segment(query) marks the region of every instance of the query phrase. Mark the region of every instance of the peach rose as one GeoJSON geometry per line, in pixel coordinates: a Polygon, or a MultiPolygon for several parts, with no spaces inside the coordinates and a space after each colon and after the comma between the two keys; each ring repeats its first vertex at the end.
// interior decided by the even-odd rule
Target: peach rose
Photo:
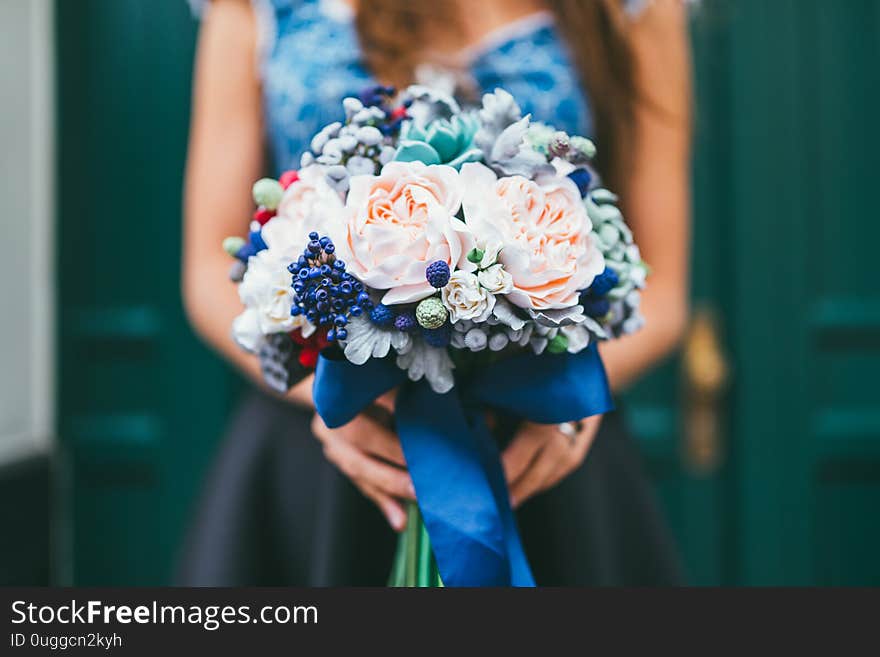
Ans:
{"type": "Polygon", "coordinates": [[[377,176],[365,175],[352,177],[341,227],[332,232],[338,255],[345,260],[349,272],[369,287],[387,291],[381,301],[387,305],[414,302],[429,296],[435,292],[425,278],[425,270],[432,262],[443,260],[453,268],[457,267],[473,270],[474,266],[467,261],[467,253],[474,245],[473,237],[463,222],[455,217],[461,205],[462,182],[458,172],[450,166],[440,165],[427,166],[420,162],[390,162],[377,176]]]}
{"type": "Polygon", "coordinates": [[[465,164],[460,172],[465,186],[463,203],[466,221],[480,245],[502,243],[499,261],[512,278],[514,288],[507,296],[510,301],[520,307],[541,310],[568,308],[577,304],[579,292],[590,285],[594,277],[604,270],[604,258],[590,237],[591,223],[577,188],[567,177],[556,177],[539,183],[520,176],[499,178],[483,164],[465,164]]]}

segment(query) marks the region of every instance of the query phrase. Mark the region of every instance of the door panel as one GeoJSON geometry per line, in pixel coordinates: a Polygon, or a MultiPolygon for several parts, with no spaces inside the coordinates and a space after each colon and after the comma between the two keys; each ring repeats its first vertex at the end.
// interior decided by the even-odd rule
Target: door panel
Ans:
{"type": "Polygon", "coordinates": [[[181,180],[187,132],[190,75],[195,29],[185,2],[144,2],[140,0],[80,0],[57,2],[59,137],[59,387],[59,434],[65,458],[65,477],[61,501],[71,519],[66,535],[68,563],[60,565],[68,580],[80,584],[166,584],[207,459],[221,434],[235,380],[224,365],[198,343],[186,325],[179,290],[181,180]]]}
{"type": "Polygon", "coordinates": [[[877,412],[880,397],[875,379],[880,357],[880,321],[878,289],[870,271],[878,236],[874,154],[880,143],[877,121],[880,84],[877,67],[880,6],[869,0],[833,4],[818,0],[766,2],[742,1],[732,20],[733,66],[733,183],[735,194],[735,244],[752,252],[732,273],[736,317],[732,323],[738,368],[736,426],[739,466],[736,471],[742,582],[767,584],[877,584],[876,548],[880,539],[880,516],[869,511],[880,503],[880,424],[877,412]]]}

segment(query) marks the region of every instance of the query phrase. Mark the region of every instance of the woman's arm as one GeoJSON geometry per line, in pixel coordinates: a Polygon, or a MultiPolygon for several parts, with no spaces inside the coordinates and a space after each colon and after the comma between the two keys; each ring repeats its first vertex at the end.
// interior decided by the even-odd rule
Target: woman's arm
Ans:
{"type": "MultiPolygon", "coordinates": [[[[235,286],[227,278],[232,261],[220,246],[226,236],[242,234],[246,230],[252,210],[251,185],[262,173],[264,158],[260,83],[257,75],[256,48],[256,28],[253,13],[248,0],[215,0],[205,13],[199,40],[196,62],[190,139],[186,175],[183,286],[185,305],[193,326],[204,339],[255,381],[262,384],[258,361],[235,345],[230,334],[231,321],[243,310],[235,286]]],[[[311,404],[310,387],[306,382],[289,393],[292,399],[304,404],[311,404]]]]}
{"type": "MultiPolygon", "coordinates": [[[[241,351],[229,336],[233,319],[243,310],[234,286],[227,278],[232,261],[221,249],[223,237],[244,233],[252,208],[250,185],[261,175],[264,159],[261,97],[256,58],[256,30],[253,13],[248,0],[214,0],[204,19],[200,35],[196,64],[192,122],[186,175],[183,286],[185,305],[191,322],[201,337],[258,383],[263,383],[257,358],[241,351]]],[[[331,430],[316,416],[311,426],[328,459],[348,475],[356,486],[380,508],[393,528],[402,530],[407,519],[399,499],[414,499],[414,492],[397,437],[381,423],[363,413],[346,426],[331,430]]],[[[311,406],[311,376],[288,393],[288,400],[311,406]]],[[[376,401],[387,409],[394,403],[390,394],[376,401]]]]}
{"type": "MultiPolygon", "coordinates": [[[[601,350],[612,387],[622,389],[669,353],[679,341],[686,324],[689,245],[690,91],[690,67],[685,9],[679,0],[656,0],[630,28],[638,72],[638,87],[643,100],[636,112],[636,136],[635,169],[628,173],[628,191],[624,208],[646,261],[653,270],[641,302],[647,325],[634,335],[603,343],[601,350]]],[[[526,422],[502,454],[502,460],[513,504],[518,505],[537,493],[554,486],[582,463],[599,428],[601,416],[585,419],[579,433],[572,437],[561,432],[558,426],[526,422]]]]}
{"type": "Polygon", "coordinates": [[[652,270],[642,297],[642,310],[646,320],[644,328],[633,335],[602,344],[601,351],[612,386],[616,389],[624,388],[674,349],[685,331],[688,309],[688,282],[690,219],[690,165],[691,75],[687,28],[687,12],[683,2],[676,0],[661,0],[652,4],[631,26],[632,40],[637,69],[637,86],[642,99],[636,110],[634,169],[628,177],[628,192],[624,202],[625,215],[633,230],[645,261],[652,270]]]}

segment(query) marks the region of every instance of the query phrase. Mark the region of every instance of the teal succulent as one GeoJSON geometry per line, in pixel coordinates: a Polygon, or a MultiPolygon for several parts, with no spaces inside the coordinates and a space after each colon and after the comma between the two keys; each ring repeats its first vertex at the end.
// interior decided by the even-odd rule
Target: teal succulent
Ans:
{"type": "Polygon", "coordinates": [[[401,129],[399,145],[393,160],[400,161],[420,161],[426,164],[446,164],[458,169],[465,163],[481,160],[481,151],[472,143],[479,126],[476,116],[469,114],[458,114],[448,118],[437,118],[422,126],[418,125],[415,121],[407,122],[401,129]]]}

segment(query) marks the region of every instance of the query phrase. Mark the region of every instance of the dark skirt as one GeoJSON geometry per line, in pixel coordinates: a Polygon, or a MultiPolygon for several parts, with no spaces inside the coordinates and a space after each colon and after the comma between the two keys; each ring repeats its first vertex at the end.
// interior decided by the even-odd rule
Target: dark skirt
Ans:
{"type": "MultiPolygon", "coordinates": [[[[377,509],[323,455],[319,442],[310,434],[310,413],[255,391],[246,398],[236,414],[205,483],[177,574],[177,584],[192,586],[288,585],[293,586],[385,585],[397,538],[377,509]]],[[[525,503],[516,514],[527,554],[538,585],[674,585],[682,583],[678,559],[634,444],[618,413],[607,415],[583,465],[557,486],[525,503]]]]}

